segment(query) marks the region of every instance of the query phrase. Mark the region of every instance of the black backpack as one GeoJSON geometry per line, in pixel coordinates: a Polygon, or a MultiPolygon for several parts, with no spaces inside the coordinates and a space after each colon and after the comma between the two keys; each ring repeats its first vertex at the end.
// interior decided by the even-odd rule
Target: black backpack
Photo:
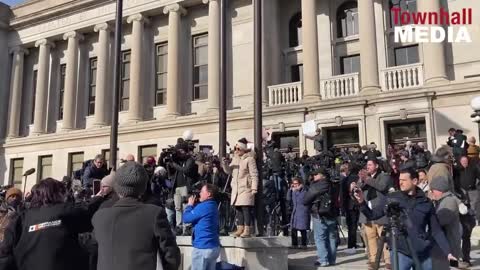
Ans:
{"type": "Polygon", "coordinates": [[[329,183],[329,188],[328,192],[323,194],[319,196],[319,198],[316,202],[318,216],[328,216],[332,215],[334,206],[335,206],[335,202],[332,198],[333,192],[332,185],[333,184],[329,183]]]}

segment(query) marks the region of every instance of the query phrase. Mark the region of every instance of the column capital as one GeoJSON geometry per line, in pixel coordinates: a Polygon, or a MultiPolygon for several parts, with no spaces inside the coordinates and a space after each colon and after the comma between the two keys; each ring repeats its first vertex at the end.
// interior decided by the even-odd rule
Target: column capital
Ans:
{"type": "Polygon", "coordinates": [[[205,4],[209,4],[211,2],[218,2],[218,0],[203,0],[201,1],[205,4]]]}
{"type": "Polygon", "coordinates": [[[173,3],[175,4],[168,5],[164,7],[163,13],[166,14],[170,13],[171,12],[178,12],[182,15],[186,15],[187,13],[186,9],[177,3],[173,3]]]}
{"type": "Polygon", "coordinates": [[[47,39],[42,39],[35,42],[35,47],[46,46],[51,46],[49,47],[55,48],[55,43],[51,41],[50,41],[47,39]]]}
{"type": "Polygon", "coordinates": [[[14,47],[9,49],[9,53],[12,54],[21,54],[28,55],[29,53],[28,49],[26,49],[20,46],[16,46],[14,47]]]}
{"type": "Polygon", "coordinates": [[[150,23],[149,22],[149,21],[147,17],[146,17],[142,14],[139,13],[137,14],[132,15],[127,18],[127,23],[131,23],[135,21],[140,22],[150,23]]]}
{"type": "Polygon", "coordinates": [[[80,41],[84,39],[84,36],[76,31],[72,31],[68,32],[63,35],[63,39],[66,40],[70,39],[71,38],[76,39],[80,41]]]}
{"type": "Polygon", "coordinates": [[[105,31],[111,31],[111,25],[107,23],[101,23],[94,26],[94,32],[105,31]]]}

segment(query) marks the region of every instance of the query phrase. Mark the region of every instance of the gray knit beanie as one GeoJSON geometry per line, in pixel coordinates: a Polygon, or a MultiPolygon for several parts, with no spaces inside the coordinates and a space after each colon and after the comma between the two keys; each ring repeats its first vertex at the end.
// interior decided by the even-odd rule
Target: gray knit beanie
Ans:
{"type": "Polygon", "coordinates": [[[116,171],[114,185],[114,189],[119,196],[126,197],[138,197],[144,194],[147,188],[148,176],[146,171],[143,166],[133,161],[128,161],[116,171]]]}
{"type": "Polygon", "coordinates": [[[441,192],[445,192],[449,191],[449,182],[447,177],[445,176],[437,176],[433,178],[429,184],[430,190],[436,190],[441,192]]]}

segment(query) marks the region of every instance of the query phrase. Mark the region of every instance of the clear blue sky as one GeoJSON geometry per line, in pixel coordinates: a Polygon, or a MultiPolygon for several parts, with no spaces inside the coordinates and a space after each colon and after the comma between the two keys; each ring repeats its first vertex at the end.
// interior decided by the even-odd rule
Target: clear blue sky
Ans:
{"type": "Polygon", "coordinates": [[[2,2],[8,5],[12,6],[20,3],[26,1],[24,0],[0,0],[0,2],[2,2]]]}

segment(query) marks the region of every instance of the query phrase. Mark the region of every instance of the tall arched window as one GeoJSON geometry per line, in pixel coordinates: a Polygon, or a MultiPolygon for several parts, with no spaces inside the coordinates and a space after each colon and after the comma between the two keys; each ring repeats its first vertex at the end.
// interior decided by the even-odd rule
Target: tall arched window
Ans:
{"type": "Polygon", "coordinates": [[[337,37],[342,38],[340,37],[345,37],[359,34],[358,27],[358,10],[356,1],[350,1],[346,2],[339,7],[337,11],[337,37]]]}
{"type": "Polygon", "coordinates": [[[290,47],[294,47],[298,46],[303,43],[302,42],[302,17],[300,12],[294,15],[291,19],[289,25],[289,43],[290,47]]]}
{"type": "Polygon", "coordinates": [[[390,0],[390,17],[391,25],[392,27],[396,25],[401,25],[400,19],[398,19],[398,23],[395,23],[394,16],[394,12],[391,12],[392,8],[399,8],[404,11],[412,12],[416,12],[417,10],[417,0],[390,0]]]}

